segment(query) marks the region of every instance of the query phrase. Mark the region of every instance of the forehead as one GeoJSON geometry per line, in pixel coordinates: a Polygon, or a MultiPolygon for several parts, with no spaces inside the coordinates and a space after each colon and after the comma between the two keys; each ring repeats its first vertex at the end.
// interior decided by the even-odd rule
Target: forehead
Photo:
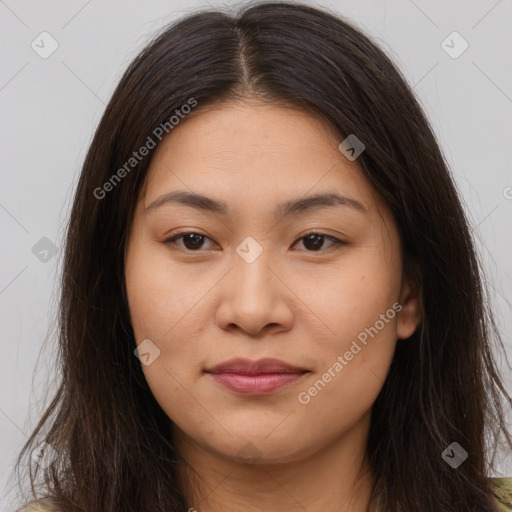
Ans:
{"type": "Polygon", "coordinates": [[[338,149],[341,140],[326,122],[304,111],[293,108],[251,103],[225,103],[203,110],[199,109],[182,121],[158,146],[152,158],[145,184],[144,202],[147,206],[161,194],[176,189],[188,188],[194,192],[238,202],[246,206],[265,203],[276,204],[286,198],[331,190],[357,199],[371,210],[377,199],[372,186],[363,175],[356,161],[349,161],[338,149]]]}

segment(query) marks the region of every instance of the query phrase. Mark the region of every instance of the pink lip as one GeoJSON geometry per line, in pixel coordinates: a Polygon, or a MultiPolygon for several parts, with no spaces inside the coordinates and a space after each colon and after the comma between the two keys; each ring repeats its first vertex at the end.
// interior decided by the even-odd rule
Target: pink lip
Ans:
{"type": "Polygon", "coordinates": [[[270,358],[261,359],[256,361],[237,358],[222,363],[206,371],[217,382],[230,390],[241,394],[254,396],[270,394],[292,383],[309,371],[289,364],[279,360],[270,358]]]}

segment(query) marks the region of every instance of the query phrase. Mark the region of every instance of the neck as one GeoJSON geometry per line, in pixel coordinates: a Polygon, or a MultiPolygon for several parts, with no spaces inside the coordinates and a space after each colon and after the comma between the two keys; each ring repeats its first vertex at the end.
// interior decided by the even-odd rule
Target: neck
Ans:
{"type": "Polygon", "coordinates": [[[191,512],[195,509],[200,512],[227,512],[243,510],[247,512],[307,511],[312,512],[366,512],[372,485],[371,472],[364,460],[364,452],[369,424],[369,415],[338,438],[306,457],[297,456],[291,461],[284,463],[267,463],[262,459],[251,465],[240,462],[199,445],[175,426],[173,434],[177,449],[181,452],[193,470],[180,466],[178,473],[179,483],[191,512]]]}

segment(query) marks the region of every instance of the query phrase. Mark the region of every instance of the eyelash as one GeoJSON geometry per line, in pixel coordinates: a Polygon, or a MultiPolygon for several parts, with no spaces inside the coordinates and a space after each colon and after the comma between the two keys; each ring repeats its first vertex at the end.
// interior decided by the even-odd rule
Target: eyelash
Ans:
{"type": "MultiPolygon", "coordinates": [[[[337,238],[327,234],[320,231],[313,230],[313,231],[308,232],[296,240],[294,244],[312,235],[318,235],[322,236],[326,239],[332,240],[333,244],[330,249],[340,246],[346,245],[347,243],[337,238]]],[[[199,235],[205,239],[210,239],[210,237],[194,231],[185,231],[173,235],[162,242],[166,246],[176,245],[175,242],[179,239],[191,234],[199,235]]],[[[203,252],[200,247],[198,250],[190,250],[186,248],[179,247],[176,249],[174,246],[173,249],[182,251],[191,253],[198,252],[203,252]]],[[[321,249],[317,251],[305,251],[310,253],[325,252],[327,251],[321,249]]]]}

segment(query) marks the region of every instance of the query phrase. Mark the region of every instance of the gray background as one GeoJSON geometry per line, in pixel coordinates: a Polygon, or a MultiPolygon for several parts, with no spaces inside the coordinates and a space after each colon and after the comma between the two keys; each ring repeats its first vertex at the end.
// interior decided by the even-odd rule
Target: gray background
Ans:
{"type": "MultiPolygon", "coordinates": [[[[14,458],[40,415],[46,394],[55,388],[44,384],[52,375],[55,358],[52,343],[41,353],[46,334],[54,335],[58,291],[56,283],[60,269],[63,232],[79,170],[94,129],[123,71],[154,32],[180,15],[205,6],[225,6],[229,3],[158,0],[145,2],[125,1],[0,1],[1,64],[0,68],[1,156],[0,225],[2,236],[0,278],[1,352],[0,369],[0,509],[5,511],[15,479],[9,479],[14,458]],[[45,30],[58,42],[58,49],[45,60],[31,48],[32,41],[42,46],[40,35],[45,30]],[[56,246],[56,254],[42,252],[50,247],[48,240],[56,246]]],[[[491,295],[508,352],[512,356],[511,314],[512,288],[512,240],[510,227],[512,210],[511,134],[512,94],[512,0],[454,1],[450,2],[410,0],[377,1],[342,0],[318,3],[346,15],[373,36],[396,62],[414,88],[434,128],[465,201],[489,280],[491,295]],[[441,43],[455,30],[470,44],[466,51],[455,59],[446,52],[441,43]]],[[[512,456],[503,453],[500,458],[500,473],[512,476],[512,456]]],[[[451,36],[443,46],[453,53],[462,49],[461,42],[451,36]]],[[[50,40],[45,38],[45,49],[50,48],[50,40]]]]}

